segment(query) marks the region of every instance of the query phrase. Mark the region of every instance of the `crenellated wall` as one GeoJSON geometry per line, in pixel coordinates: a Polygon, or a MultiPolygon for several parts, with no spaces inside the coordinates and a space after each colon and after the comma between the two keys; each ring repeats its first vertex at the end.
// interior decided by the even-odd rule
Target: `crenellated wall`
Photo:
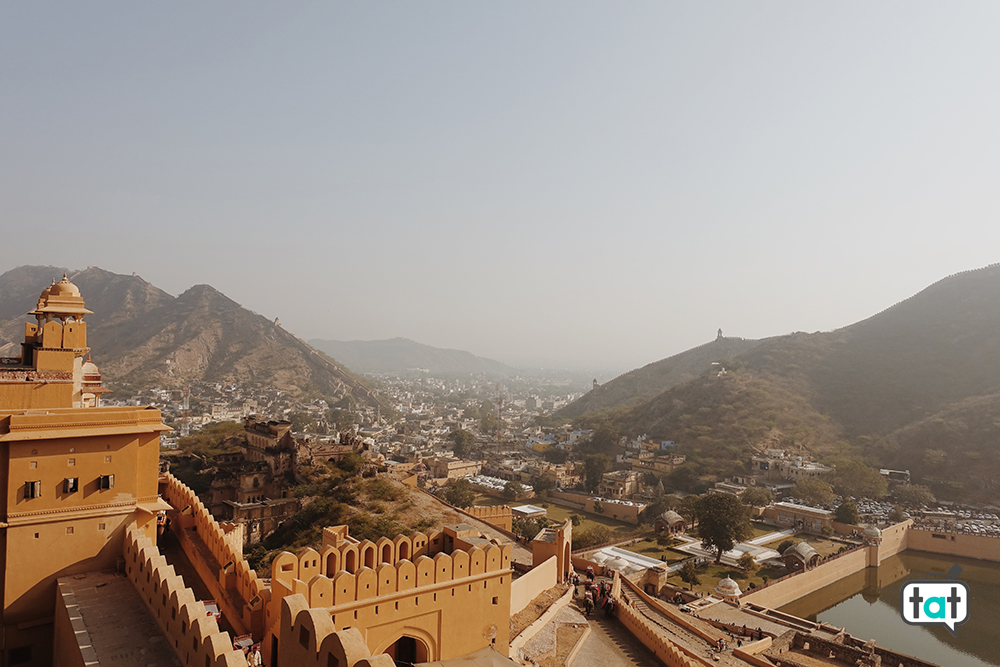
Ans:
{"type": "Polygon", "coordinates": [[[282,600],[281,611],[281,626],[286,629],[279,642],[278,664],[299,667],[329,667],[333,665],[340,667],[395,667],[392,659],[388,654],[371,655],[360,631],[353,627],[337,632],[329,615],[323,610],[310,608],[306,599],[300,595],[291,595],[282,600]]]}
{"type": "Polygon", "coordinates": [[[692,656],[687,655],[679,645],[675,644],[666,638],[661,630],[630,605],[621,603],[620,599],[615,608],[615,615],[625,628],[660,659],[668,667],[698,667],[709,664],[692,656]]]}
{"type": "Polygon", "coordinates": [[[465,512],[472,516],[503,530],[508,532],[512,532],[512,509],[508,506],[505,505],[501,506],[473,506],[465,508],[465,512]]]}
{"type": "Polygon", "coordinates": [[[207,615],[204,603],[195,599],[195,595],[159,552],[153,542],[134,527],[126,536],[123,550],[125,573],[146,605],[174,652],[185,667],[245,667],[248,663],[242,652],[233,649],[232,639],[228,633],[220,631],[215,618],[207,615]]]}
{"type": "Polygon", "coordinates": [[[262,638],[264,627],[264,601],[267,597],[267,585],[260,580],[243,557],[242,547],[243,543],[242,525],[218,523],[192,490],[167,472],[160,485],[162,495],[179,513],[174,531],[187,556],[214,596],[222,612],[239,634],[251,634],[256,642],[262,638]]]}
{"type": "MultiPolygon", "coordinates": [[[[413,637],[425,647],[427,661],[461,656],[491,645],[505,655],[508,650],[508,625],[511,603],[511,545],[492,544],[456,549],[449,554],[443,551],[432,552],[430,546],[445,543],[448,533],[423,534],[355,543],[348,540],[346,533],[335,528],[325,530],[323,555],[313,549],[302,549],[297,555],[285,552],[273,559],[270,594],[265,613],[264,655],[269,655],[285,627],[280,614],[285,598],[300,595],[310,609],[323,611],[337,629],[358,628],[372,655],[389,650],[402,635],[413,637]],[[399,557],[409,551],[411,559],[399,557]]],[[[450,538],[458,543],[462,537],[450,538]]]]}

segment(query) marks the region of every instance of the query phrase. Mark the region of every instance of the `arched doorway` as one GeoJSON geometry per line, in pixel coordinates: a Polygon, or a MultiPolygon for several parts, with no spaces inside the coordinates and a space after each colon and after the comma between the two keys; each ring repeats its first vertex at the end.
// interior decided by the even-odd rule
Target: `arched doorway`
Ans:
{"type": "Polygon", "coordinates": [[[411,665],[417,663],[427,662],[429,659],[429,652],[426,644],[420,639],[407,635],[403,635],[394,643],[387,648],[384,652],[394,659],[396,665],[411,665]]]}
{"type": "Polygon", "coordinates": [[[356,565],[357,553],[353,550],[349,550],[345,555],[345,568],[349,573],[354,574],[357,568],[356,565]]]}
{"type": "Polygon", "coordinates": [[[564,546],[564,554],[563,571],[563,575],[566,576],[573,572],[571,557],[570,544],[567,542],[564,546]]]}

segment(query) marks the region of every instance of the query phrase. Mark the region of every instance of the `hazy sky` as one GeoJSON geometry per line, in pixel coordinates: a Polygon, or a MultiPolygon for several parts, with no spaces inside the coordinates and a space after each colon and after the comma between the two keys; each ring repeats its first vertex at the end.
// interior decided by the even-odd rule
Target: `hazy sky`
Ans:
{"type": "Polygon", "coordinates": [[[522,365],[633,368],[712,339],[720,326],[728,335],[754,337],[837,328],[875,313],[949,274],[1000,260],[1000,4],[924,2],[536,2],[264,3],[222,2],[5,2],[0,15],[0,272],[22,264],[89,265],[140,276],[173,294],[205,282],[304,338],[369,339],[402,336],[522,365]]]}

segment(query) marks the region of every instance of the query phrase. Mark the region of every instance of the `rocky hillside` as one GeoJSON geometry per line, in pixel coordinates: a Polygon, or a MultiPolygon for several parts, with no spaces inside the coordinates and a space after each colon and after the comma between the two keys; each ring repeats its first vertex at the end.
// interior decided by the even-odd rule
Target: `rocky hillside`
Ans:
{"type": "Polygon", "coordinates": [[[1000,486],[1000,447],[997,440],[1000,407],[1000,264],[951,276],[868,319],[828,333],[799,333],[752,342],[743,351],[712,349],[724,339],[640,369],[596,389],[563,412],[573,416],[591,404],[608,413],[623,433],[675,440],[693,453],[709,445],[718,453],[744,459],[763,443],[803,449],[818,457],[843,438],[876,465],[908,469],[944,497],[986,498],[1000,486]],[[667,369],[671,360],[701,367],[701,373],[685,382],[679,374],[673,387],[645,400],[634,398],[642,393],[640,380],[652,376],[654,368],[667,369]],[[710,361],[724,360],[731,372],[720,377],[710,361]]]}
{"type": "Polygon", "coordinates": [[[136,276],[118,275],[93,266],[78,272],[52,267],[19,267],[0,276],[0,348],[5,355],[18,355],[27,311],[32,309],[42,288],[64,273],[79,287],[89,309],[95,313],[87,317],[89,343],[106,379],[138,386],[180,386],[193,380],[259,382],[292,392],[339,398],[349,393],[361,402],[374,402],[373,393],[349,371],[317,351],[275,323],[244,308],[208,285],[197,285],[175,298],[136,276]]]}
{"type": "Polygon", "coordinates": [[[575,418],[587,413],[602,411],[622,405],[635,404],[697,377],[711,369],[713,363],[753,349],[764,341],[720,337],[711,342],[625,373],[597,387],[556,413],[556,417],[575,418]]]}
{"type": "Polygon", "coordinates": [[[363,341],[340,341],[317,339],[309,340],[310,345],[334,358],[359,373],[383,373],[404,374],[410,372],[427,372],[434,375],[464,375],[485,373],[491,375],[506,375],[516,372],[512,368],[494,360],[476,356],[467,351],[437,348],[404,338],[395,338],[387,340],[363,341]]]}

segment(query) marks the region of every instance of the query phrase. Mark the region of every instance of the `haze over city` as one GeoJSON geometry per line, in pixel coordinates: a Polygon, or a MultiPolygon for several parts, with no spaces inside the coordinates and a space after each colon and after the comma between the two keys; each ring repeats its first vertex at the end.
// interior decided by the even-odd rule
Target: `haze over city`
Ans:
{"type": "Polygon", "coordinates": [[[174,294],[205,282],[303,338],[374,339],[402,336],[519,365],[627,370],[713,339],[716,331],[751,338],[836,328],[870,316],[949,274],[997,262],[1000,86],[1000,42],[995,38],[1000,9],[995,3],[684,4],[675,2],[628,5],[587,3],[281,4],[7,4],[0,8],[0,205],[4,251],[0,272],[25,263],[133,272],[174,294]]]}

